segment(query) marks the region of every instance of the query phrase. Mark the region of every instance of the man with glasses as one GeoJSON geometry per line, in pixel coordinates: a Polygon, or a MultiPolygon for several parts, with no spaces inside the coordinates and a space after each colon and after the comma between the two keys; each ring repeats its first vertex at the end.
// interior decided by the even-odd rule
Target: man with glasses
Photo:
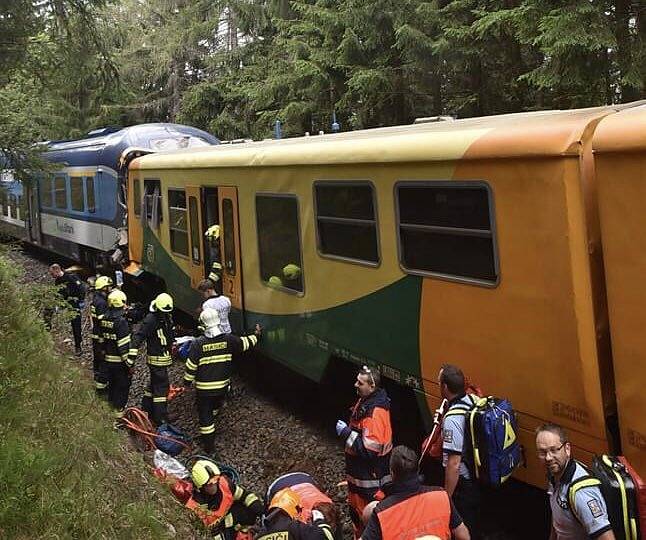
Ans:
{"type": "Polygon", "coordinates": [[[571,447],[566,431],[559,425],[548,423],[536,429],[537,456],[545,465],[549,480],[548,491],[552,516],[551,540],[575,540],[584,539],[611,540],[615,539],[609,520],[605,502],[598,485],[580,487],[574,493],[570,493],[570,486],[583,477],[588,477],[589,473],[583,465],[571,457],[571,447]]]}
{"type": "Polygon", "coordinates": [[[345,458],[348,487],[348,500],[355,538],[359,538],[363,529],[362,516],[364,507],[373,500],[376,493],[390,478],[389,471],[389,459],[392,446],[392,431],[390,417],[390,401],[384,389],[380,388],[380,373],[376,370],[363,365],[357,376],[354,386],[359,397],[351,412],[349,423],[338,419],[336,426],[337,435],[345,441],[345,458]]]}

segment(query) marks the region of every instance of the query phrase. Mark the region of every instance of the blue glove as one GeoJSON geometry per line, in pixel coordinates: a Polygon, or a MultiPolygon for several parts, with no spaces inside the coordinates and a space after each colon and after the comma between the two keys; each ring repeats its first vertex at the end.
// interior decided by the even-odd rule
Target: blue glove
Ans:
{"type": "Polygon", "coordinates": [[[84,309],[85,307],[85,302],[80,302],[79,305],[79,309],[84,309]]]}
{"type": "Polygon", "coordinates": [[[341,420],[337,420],[336,427],[336,432],[338,436],[342,436],[347,429],[348,429],[348,425],[345,421],[341,420]]]}

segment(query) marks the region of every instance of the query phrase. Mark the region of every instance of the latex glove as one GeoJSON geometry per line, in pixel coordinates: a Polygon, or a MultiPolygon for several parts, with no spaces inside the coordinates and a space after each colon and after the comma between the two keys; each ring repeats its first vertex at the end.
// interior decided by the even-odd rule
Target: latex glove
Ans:
{"type": "Polygon", "coordinates": [[[86,304],[84,303],[86,302],[80,302],[79,305],[79,309],[84,309],[86,304]]]}
{"type": "Polygon", "coordinates": [[[311,513],[312,522],[315,522],[320,520],[324,521],[325,519],[324,515],[318,510],[314,509],[311,513]]]}
{"type": "Polygon", "coordinates": [[[348,429],[348,425],[345,421],[341,420],[337,420],[336,427],[336,432],[338,436],[342,436],[344,432],[348,429]]]}

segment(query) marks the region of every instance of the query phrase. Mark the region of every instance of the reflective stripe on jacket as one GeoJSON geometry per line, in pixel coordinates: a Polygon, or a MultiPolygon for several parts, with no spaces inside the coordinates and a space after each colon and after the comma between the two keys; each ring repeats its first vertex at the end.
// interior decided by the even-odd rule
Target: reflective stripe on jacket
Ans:
{"type": "Polygon", "coordinates": [[[124,362],[128,367],[132,367],[133,363],[128,357],[130,345],[130,328],[124,312],[123,308],[110,308],[104,315],[100,317],[101,335],[104,344],[105,352],[105,361],[111,363],[117,363],[124,362]]]}

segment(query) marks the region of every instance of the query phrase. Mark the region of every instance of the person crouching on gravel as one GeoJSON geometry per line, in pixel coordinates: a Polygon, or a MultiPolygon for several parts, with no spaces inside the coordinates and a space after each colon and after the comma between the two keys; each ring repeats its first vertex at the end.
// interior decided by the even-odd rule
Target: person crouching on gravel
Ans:
{"type": "Polygon", "coordinates": [[[195,381],[200,434],[204,450],[210,455],[214,450],[215,432],[214,418],[224,401],[230,385],[232,370],[232,360],[234,355],[247,351],[257,345],[261,332],[260,324],[256,324],[254,333],[239,337],[232,334],[224,334],[221,328],[219,316],[216,310],[208,308],[200,314],[199,321],[204,330],[204,335],[197,338],[192,342],[186,362],[186,369],[184,377],[184,385],[189,386],[195,381]]]}
{"type": "Polygon", "coordinates": [[[267,513],[262,521],[262,528],[255,536],[256,540],[333,540],[333,533],[322,512],[315,508],[311,512],[311,524],[303,522],[300,518],[302,512],[301,499],[298,493],[291,488],[287,487],[276,492],[270,501],[267,513]]]}
{"type": "Polygon", "coordinates": [[[270,503],[280,491],[288,488],[294,492],[299,498],[299,503],[300,511],[295,519],[307,524],[313,522],[312,513],[315,508],[323,514],[325,521],[332,530],[334,537],[338,538],[342,538],[342,532],[339,521],[339,514],[337,509],[330,497],[324,493],[316,483],[312,476],[303,472],[292,472],[281,476],[274,480],[268,488],[265,497],[265,502],[270,503]]]}
{"type": "Polygon", "coordinates": [[[192,466],[191,477],[196,488],[185,505],[199,516],[202,521],[213,532],[213,537],[219,540],[233,540],[236,536],[235,531],[243,532],[250,526],[254,525],[257,519],[262,514],[263,506],[258,496],[233,482],[230,478],[222,474],[218,466],[213,461],[203,459],[198,461],[192,466]]]}

